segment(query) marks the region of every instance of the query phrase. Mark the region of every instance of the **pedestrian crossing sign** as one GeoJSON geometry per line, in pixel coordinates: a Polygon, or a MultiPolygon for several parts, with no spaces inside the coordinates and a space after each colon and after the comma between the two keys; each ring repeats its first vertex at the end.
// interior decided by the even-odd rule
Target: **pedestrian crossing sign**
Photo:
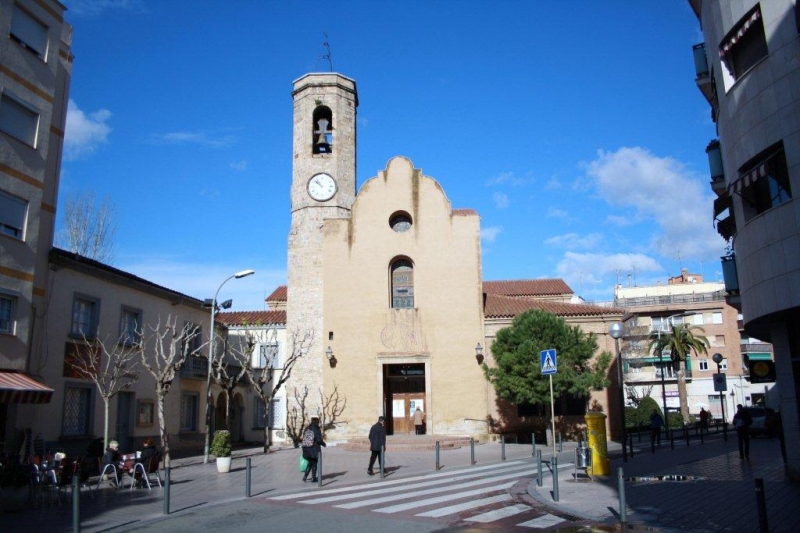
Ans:
{"type": "Polygon", "coordinates": [[[551,375],[557,373],[557,364],[556,349],[548,349],[540,352],[540,357],[541,375],[551,375]]]}

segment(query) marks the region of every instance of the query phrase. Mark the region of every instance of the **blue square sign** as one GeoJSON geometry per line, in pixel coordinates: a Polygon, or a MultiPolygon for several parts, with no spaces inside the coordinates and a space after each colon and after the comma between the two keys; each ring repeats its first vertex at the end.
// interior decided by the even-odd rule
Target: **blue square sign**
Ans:
{"type": "Polygon", "coordinates": [[[557,358],[555,349],[548,349],[540,352],[540,357],[541,375],[551,375],[557,373],[557,358]]]}

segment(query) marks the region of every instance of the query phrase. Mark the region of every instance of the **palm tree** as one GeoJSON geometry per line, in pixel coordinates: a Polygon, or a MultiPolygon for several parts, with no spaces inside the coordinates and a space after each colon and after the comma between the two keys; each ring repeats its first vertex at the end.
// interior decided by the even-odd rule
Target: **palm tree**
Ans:
{"type": "Polygon", "coordinates": [[[686,384],[686,373],[681,370],[681,363],[685,363],[693,350],[698,354],[706,354],[709,346],[708,340],[703,336],[695,335],[695,332],[704,333],[703,329],[697,326],[691,326],[687,324],[672,324],[670,333],[663,333],[659,330],[650,334],[650,340],[649,349],[659,356],[668,350],[673,367],[676,372],[680,402],[681,415],[685,422],[689,420],[689,414],[686,384]]]}

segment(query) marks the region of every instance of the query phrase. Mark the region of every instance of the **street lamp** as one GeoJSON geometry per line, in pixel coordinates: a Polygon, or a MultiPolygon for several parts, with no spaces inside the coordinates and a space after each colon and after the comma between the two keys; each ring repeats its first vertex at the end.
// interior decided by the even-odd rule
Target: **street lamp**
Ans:
{"type": "MultiPolygon", "coordinates": [[[[723,427],[723,433],[724,441],[727,441],[727,425],[725,417],[724,398],[724,385],[716,386],[716,382],[715,384],[715,392],[717,388],[719,388],[720,396],[720,402],[722,415],[723,427]]],[[[713,353],[712,359],[717,365],[718,376],[716,380],[722,381],[724,379],[721,370],[721,363],[724,358],[720,353],[713,353]]]]}
{"type": "Polygon", "coordinates": [[[623,323],[615,322],[610,325],[609,330],[609,334],[615,341],[616,357],[618,369],[618,380],[620,391],[620,410],[622,425],[622,440],[623,462],[627,462],[627,447],[625,402],[624,398],[625,394],[623,379],[623,373],[621,357],[619,346],[619,340],[623,334],[623,323]]]}
{"type": "MultiPolygon", "coordinates": [[[[215,316],[217,309],[217,297],[223,285],[233,278],[237,279],[254,274],[254,270],[250,269],[238,272],[224,280],[219,286],[215,293],[214,298],[210,301],[211,313],[211,317],[209,333],[209,351],[207,375],[207,389],[206,406],[205,429],[204,463],[208,463],[209,456],[211,411],[210,407],[211,397],[211,389],[212,367],[214,359],[215,316]]],[[[229,300],[222,303],[225,308],[230,308],[229,300]]]]}
{"type": "MultiPolygon", "coordinates": [[[[665,384],[665,367],[663,361],[663,351],[660,347],[660,340],[663,322],[658,326],[659,354],[658,354],[661,365],[661,378],[662,394],[663,416],[664,416],[667,438],[669,438],[670,433],[669,416],[667,410],[665,384]]],[[[696,312],[684,312],[682,313],[674,314],[667,317],[666,318],[668,325],[672,325],[672,319],[679,316],[683,317],[696,315],[696,312]]]]}

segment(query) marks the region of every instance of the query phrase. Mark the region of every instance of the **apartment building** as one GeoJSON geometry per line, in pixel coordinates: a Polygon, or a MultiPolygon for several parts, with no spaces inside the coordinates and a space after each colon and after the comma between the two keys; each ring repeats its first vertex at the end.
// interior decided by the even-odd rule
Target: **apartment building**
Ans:
{"type": "Polygon", "coordinates": [[[732,2],[705,0],[689,0],[703,33],[703,42],[694,47],[696,84],[710,106],[718,137],[710,142],[707,148],[711,173],[711,187],[717,196],[713,214],[719,233],[730,242],[731,254],[722,260],[728,301],[742,312],[744,333],[771,343],[774,349],[775,366],[780,396],[779,400],[790,475],[800,479],[800,397],[797,380],[800,374],[800,204],[794,196],[800,192],[800,64],[800,17],[795,0],[743,0],[732,2]]]}
{"type": "Polygon", "coordinates": [[[737,403],[748,405],[765,405],[777,409],[779,402],[771,384],[751,384],[747,361],[761,359],[772,360],[772,345],[747,337],[743,340],[739,333],[740,323],[738,311],[727,303],[724,282],[704,282],[702,275],[689,273],[684,269],[680,276],[670,277],[666,284],[615,288],[615,306],[626,310],[625,331],[621,347],[627,404],[633,404],[634,398],[650,396],[669,412],[679,412],[678,376],[668,355],[655,354],[649,348],[652,335],[669,334],[673,325],[684,324],[698,327],[694,334],[706,338],[709,345],[707,354],[692,353],[685,366],[688,408],[690,413],[697,415],[702,407],[718,419],[730,419],[737,403]],[[727,390],[723,392],[714,390],[713,374],[725,373],[727,390]],[[722,358],[719,368],[712,358],[717,352],[722,358]]]}
{"type": "Polygon", "coordinates": [[[72,61],[71,45],[72,27],[64,21],[65,6],[54,0],[0,0],[0,451],[10,439],[15,439],[19,422],[25,418],[20,406],[50,401],[53,385],[41,385],[42,375],[36,373],[31,361],[40,355],[34,352],[33,344],[44,328],[41,317],[48,300],[48,253],[52,244],[72,61]]]}

